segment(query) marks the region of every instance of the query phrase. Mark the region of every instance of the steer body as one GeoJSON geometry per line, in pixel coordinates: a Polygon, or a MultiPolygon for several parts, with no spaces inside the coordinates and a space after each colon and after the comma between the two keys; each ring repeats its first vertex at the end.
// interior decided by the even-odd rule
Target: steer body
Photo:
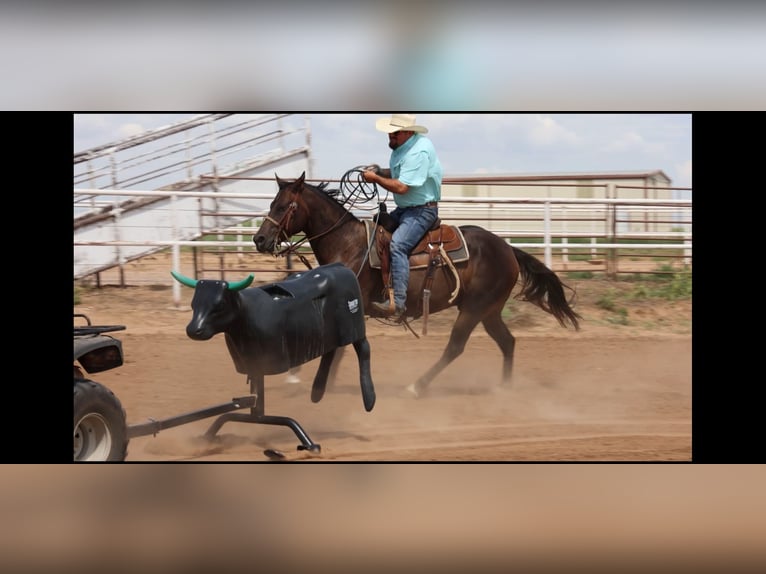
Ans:
{"type": "Polygon", "coordinates": [[[334,263],[293,275],[283,281],[258,287],[245,288],[252,280],[235,284],[214,280],[190,280],[173,273],[176,279],[196,289],[191,303],[193,316],[186,329],[187,335],[194,340],[207,340],[219,333],[224,332],[227,347],[237,371],[262,380],[263,376],[282,373],[318,357],[322,357],[312,388],[312,401],[318,402],[324,393],[330,368],[337,348],[353,344],[359,358],[360,378],[365,409],[371,411],[376,400],[370,372],[370,348],[366,336],[364,313],[359,285],[354,273],[342,264],[334,263]]]}

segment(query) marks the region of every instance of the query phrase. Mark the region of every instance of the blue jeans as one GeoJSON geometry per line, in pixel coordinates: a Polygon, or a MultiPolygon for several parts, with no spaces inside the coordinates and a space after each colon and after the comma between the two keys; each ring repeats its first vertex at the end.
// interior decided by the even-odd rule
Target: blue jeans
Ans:
{"type": "Polygon", "coordinates": [[[390,214],[391,218],[396,222],[397,226],[393,234],[390,247],[392,283],[394,294],[394,301],[397,308],[404,307],[406,302],[410,268],[409,267],[409,255],[414,248],[438,218],[438,207],[397,207],[390,214]]]}

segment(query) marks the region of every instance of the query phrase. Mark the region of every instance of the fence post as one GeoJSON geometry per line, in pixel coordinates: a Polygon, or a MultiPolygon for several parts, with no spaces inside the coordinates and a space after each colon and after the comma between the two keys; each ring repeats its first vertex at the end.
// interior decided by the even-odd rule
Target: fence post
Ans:
{"type": "MultiPolygon", "coordinates": [[[[173,227],[172,232],[172,237],[174,242],[171,248],[172,258],[172,269],[178,273],[181,273],[180,264],[180,247],[178,243],[180,236],[179,226],[178,225],[176,195],[172,195],[170,199],[171,211],[171,218],[173,227]]],[[[176,280],[171,280],[173,302],[176,309],[180,308],[180,285],[176,280]]]]}
{"type": "MultiPolygon", "coordinates": [[[[125,261],[123,251],[118,243],[115,248],[115,252],[119,273],[120,281],[119,281],[121,289],[126,287],[124,263],[125,261]]],[[[121,240],[120,228],[120,216],[122,212],[122,208],[120,208],[118,203],[115,204],[112,210],[112,223],[114,227],[114,239],[117,243],[121,240]]]]}
{"type": "Polygon", "coordinates": [[[562,240],[561,238],[562,246],[561,252],[562,256],[562,261],[564,269],[568,269],[568,261],[569,263],[568,254],[568,238],[567,234],[568,230],[567,221],[567,208],[566,204],[561,206],[562,214],[562,240]]]}
{"type": "MultiPolygon", "coordinates": [[[[607,206],[607,243],[616,244],[617,224],[617,203],[609,203],[607,206]]],[[[616,279],[617,273],[617,248],[608,248],[606,255],[606,274],[609,279],[616,279]]],[[[609,183],[607,186],[607,198],[615,198],[615,184],[609,183]]]]}
{"type": "Polygon", "coordinates": [[[551,207],[549,201],[544,201],[544,261],[546,266],[552,270],[551,222],[551,207]]]}

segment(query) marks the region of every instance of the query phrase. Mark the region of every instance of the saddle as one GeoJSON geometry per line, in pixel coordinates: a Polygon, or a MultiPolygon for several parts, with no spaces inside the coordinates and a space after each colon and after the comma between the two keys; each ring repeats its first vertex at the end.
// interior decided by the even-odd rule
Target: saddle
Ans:
{"type": "MultiPolygon", "coordinates": [[[[449,301],[451,304],[457,296],[460,286],[459,276],[453,264],[468,261],[469,256],[461,230],[456,226],[442,223],[438,218],[433,226],[429,229],[411,252],[409,259],[411,270],[420,269],[427,269],[424,279],[422,289],[423,296],[422,301],[424,318],[427,322],[428,310],[428,299],[435,270],[441,267],[449,267],[455,279],[456,286],[449,301]]],[[[390,268],[390,245],[392,233],[381,224],[366,219],[369,246],[371,234],[374,233],[375,249],[370,250],[370,266],[381,271],[383,282],[386,287],[391,307],[394,308],[390,268]]]]}
{"type": "MultiPolygon", "coordinates": [[[[438,218],[434,225],[426,233],[410,254],[410,269],[420,269],[428,267],[435,254],[434,250],[438,251],[442,248],[452,263],[460,263],[468,260],[469,256],[462,233],[459,227],[442,223],[438,218]]],[[[375,236],[375,249],[370,251],[370,265],[375,269],[390,269],[390,250],[391,232],[371,220],[365,220],[369,246],[370,242],[370,237],[375,236]]]]}

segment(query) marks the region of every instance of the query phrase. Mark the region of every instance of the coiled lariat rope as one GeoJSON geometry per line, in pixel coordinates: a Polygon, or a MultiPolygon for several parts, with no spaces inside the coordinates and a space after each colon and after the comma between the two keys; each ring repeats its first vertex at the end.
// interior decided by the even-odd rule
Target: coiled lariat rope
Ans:
{"type": "MultiPolygon", "coordinates": [[[[364,171],[373,170],[378,166],[357,166],[347,171],[341,178],[339,194],[343,198],[342,205],[349,205],[348,209],[355,208],[369,211],[373,211],[379,208],[380,198],[377,184],[365,181],[363,175],[364,171]],[[374,201],[374,205],[360,208],[360,204],[369,203],[374,201]]],[[[388,191],[386,191],[386,197],[383,202],[387,201],[388,195],[388,191]]]]}
{"type": "MultiPolygon", "coordinates": [[[[342,199],[342,204],[349,211],[353,208],[363,211],[379,211],[381,204],[385,203],[388,196],[388,191],[386,191],[386,199],[381,201],[377,184],[368,182],[363,177],[364,171],[379,169],[377,165],[361,165],[350,169],[341,176],[339,194],[342,199]]],[[[370,234],[367,250],[359,268],[355,273],[358,278],[371,251],[375,238],[375,234],[370,234]]]]}

